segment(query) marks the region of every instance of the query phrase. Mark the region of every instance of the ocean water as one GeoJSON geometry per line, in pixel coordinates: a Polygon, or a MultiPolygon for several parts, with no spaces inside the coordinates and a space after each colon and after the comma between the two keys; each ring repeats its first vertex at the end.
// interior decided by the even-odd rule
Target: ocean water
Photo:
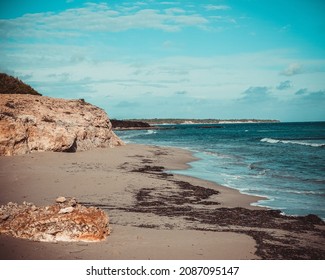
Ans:
{"type": "Polygon", "coordinates": [[[228,187],[236,189],[243,193],[262,196],[267,198],[256,203],[256,205],[280,210],[287,215],[299,215],[316,214],[325,220],[325,122],[308,122],[304,123],[258,123],[203,125],[199,124],[171,125],[164,127],[174,127],[175,129],[164,130],[120,131],[116,132],[125,142],[177,147],[188,149],[200,160],[191,162],[191,169],[173,172],[213,181],[228,187]]]}

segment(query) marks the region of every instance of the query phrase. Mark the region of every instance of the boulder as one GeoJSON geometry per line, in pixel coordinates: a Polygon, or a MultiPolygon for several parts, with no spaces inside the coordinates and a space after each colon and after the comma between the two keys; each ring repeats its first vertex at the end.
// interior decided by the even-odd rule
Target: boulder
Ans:
{"type": "Polygon", "coordinates": [[[116,135],[112,129],[112,125],[105,111],[81,99],[75,100],[70,100],[33,95],[25,94],[0,94],[0,155],[8,156],[12,155],[25,154],[38,151],[73,152],[88,150],[97,147],[111,147],[125,145],[116,135]]]}
{"type": "Polygon", "coordinates": [[[110,234],[109,223],[109,219],[107,215],[103,210],[93,207],[87,207],[76,203],[74,207],[70,206],[70,199],[63,203],[56,203],[52,205],[44,207],[38,207],[31,203],[24,203],[20,205],[16,203],[10,202],[8,204],[0,206],[0,234],[9,235],[13,237],[38,241],[50,242],[65,241],[69,242],[73,241],[96,242],[104,240],[110,234]]]}
{"type": "Polygon", "coordinates": [[[66,198],[62,196],[61,196],[57,198],[56,201],[58,203],[62,203],[66,202],[66,198]]]}

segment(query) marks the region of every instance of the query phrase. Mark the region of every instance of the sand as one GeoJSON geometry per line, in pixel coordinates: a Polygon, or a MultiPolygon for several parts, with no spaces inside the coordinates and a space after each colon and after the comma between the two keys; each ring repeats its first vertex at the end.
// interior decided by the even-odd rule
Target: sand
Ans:
{"type": "Polygon", "coordinates": [[[0,204],[5,204],[10,201],[20,203],[26,201],[42,206],[52,204],[57,196],[75,197],[81,204],[95,206],[105,210],[110,218],[111,234],[106,240],[98,243],[68,242],[49,243],[28,241],[0,235],[0,259],[144,259],[166,260],[174,259],[323,259],[325,255],[324,223],[315,216],[297,218],[284,216],[276,211],[270,211],[250,204],[264,198],[241,194],[235,190],[218,185],[214,183],[186,176],[174,175],[165,171],[188,168],[188,162],[196,160],[188,151],[170,148],[129,144],[125,146],[74,153],[58,153],[48,152],[0,158],[0,204]]]}

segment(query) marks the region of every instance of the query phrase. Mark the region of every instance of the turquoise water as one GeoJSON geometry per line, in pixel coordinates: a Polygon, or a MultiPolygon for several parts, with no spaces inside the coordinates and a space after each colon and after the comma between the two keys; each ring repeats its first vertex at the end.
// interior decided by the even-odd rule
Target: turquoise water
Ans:
{"type": "Polygon", "coordinates": [[[172,125],[176,129],[165,130],[117,131],[118,135],[126,142],[177,147],[188,149],[201,160],[190,163],[191,169],[176,172],[208,180],[239,190],[243,193],[252,194],[266,197],[269,199],[259,201],[256,205],[277,209],[289,215],[299,215],[316,214],[325,220],[325,122],[315,122],[313,123],[281,123],[259,124],[230,124],[208,125],[172,125]]]}

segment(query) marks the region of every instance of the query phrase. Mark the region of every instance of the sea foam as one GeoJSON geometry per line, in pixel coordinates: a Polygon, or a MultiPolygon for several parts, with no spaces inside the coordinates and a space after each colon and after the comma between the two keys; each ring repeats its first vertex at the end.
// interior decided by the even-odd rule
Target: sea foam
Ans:
{"type": "Polygon", "coordinates": [[[264,142],[266,142],[272,144],[282,143],[285,144],[292,144],[308,146],[315,147],[325,147],[325,143],[315,143],[302,141],[296,140],[285,140],[269,138],[264,138],[259,141],[264,142]]]}

